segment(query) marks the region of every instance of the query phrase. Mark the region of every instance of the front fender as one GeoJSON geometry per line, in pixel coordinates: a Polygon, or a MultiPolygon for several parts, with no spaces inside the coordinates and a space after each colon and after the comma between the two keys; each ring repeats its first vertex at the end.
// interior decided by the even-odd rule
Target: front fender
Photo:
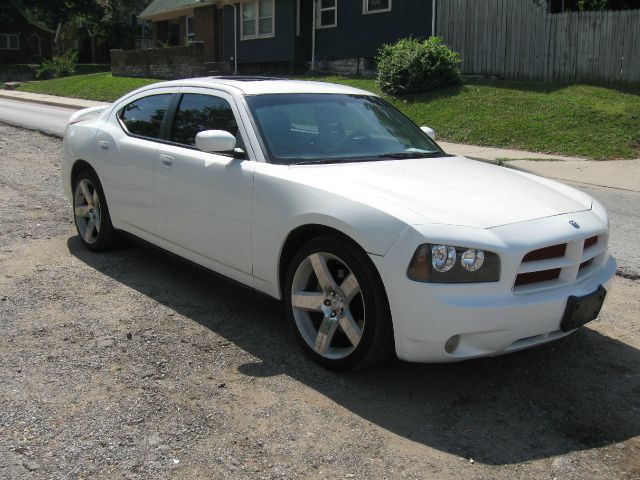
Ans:
{"type": "Polygon", "coordinates": [[[255,173],[252,224],[253,252],[253,271],[256,288],[276,298],[280,298],[279,283],[279,263],[283,245],[291,232],[302,226],[309,225],[321,225],[337,230],[349,237],[368,253],[381,256],[385,254],[408,225],[392,215],[356,199],[347,197],[339,192],[331,192],[305,184],[298,183],[286,178],[286,167],[282,167],[282,175],[275,174],[281,169],[277,166],[269,165],[265,173],[263,164],[257,164],[255,173]]]}
{"type": "Polygon", "coordinates": [[[328,213],[313,213],[309,212],[292,218],[286,228],[281,240],[282,246],[290,233],[302,226],[311,225],[321,225],[338,231],[350,238],[366,252],[373,255],[384,256],[392,245],[401,234],[408,226],[391,218],[385,218],[385,215],[365,215],[359,216],[355,214],[349,218],[339,218],[328,213]],[[372,221],[373,217],[377,217],[377,221],[372,221]]]}

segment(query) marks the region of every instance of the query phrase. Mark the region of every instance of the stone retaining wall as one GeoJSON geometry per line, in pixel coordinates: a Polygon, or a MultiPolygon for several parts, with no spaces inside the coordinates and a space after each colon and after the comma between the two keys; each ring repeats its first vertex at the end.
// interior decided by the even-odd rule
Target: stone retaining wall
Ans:
{"type": "Polygon", "coordinates": [[[0,72],[0,83],[15,82],[19,82],[30,81],[35,79],[35,72],[26,70],[24,71],[0,72]]]}
{"type": "Polygon", "coordinates": [[[164,79],[176,79],[203,76],[207,74],[205,63],[204,46],[201,42],[195,42],[186,46],[126,51],[117,49],[111,50],[111,69],[113,76],[140,77],[164,79]]]}
{"type": "Polygon", "coordinates": [[[373,62],[372,60],[364,58],[351,58],[347,59],[331,60],[322,59],[318,59],[316,65],[317,73],[350,76],[354,75],[369,76],[374,76],[375,72],[373,62]]]}

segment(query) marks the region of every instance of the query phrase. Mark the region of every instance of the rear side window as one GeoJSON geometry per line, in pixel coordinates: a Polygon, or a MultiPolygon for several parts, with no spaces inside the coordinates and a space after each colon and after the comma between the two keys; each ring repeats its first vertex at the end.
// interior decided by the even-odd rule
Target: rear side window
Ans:
{"type": "Polygon", "coordinates": [[[127,130],[132,134],[152,138],[158,138],[160,135],[160,131],[163,119],[172,99],[172,94],[159,94],[145,97],[138,99],[124,107],[121,113],[120,118],[127,130]]]}
{"type": "Polygon", "coordinates": [[[230,104],[222,98],[210,95],[196,94],[184,94],[175,115],[170,141],[194,147],[196,134],[205,130],[224,130],[238,137],[238,127],[230,104]]]}

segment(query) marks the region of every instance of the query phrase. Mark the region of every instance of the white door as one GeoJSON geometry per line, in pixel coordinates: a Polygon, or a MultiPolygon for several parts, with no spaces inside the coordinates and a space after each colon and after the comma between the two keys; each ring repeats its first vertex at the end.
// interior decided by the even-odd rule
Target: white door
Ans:
{"type": "Polygon", "coordinates": [[[242,134],[237,122],[238,114],[232,97],[222,92],[215,95],[208,93],[196,93],[186,90],[181,96],[169,133],[169,144],[159,145],[154,175],[155,224],[158,237],[162,239],[205,258],[205,266],[211,266],[217,271],[244,283],[251,283],[252,264],[251,245],[251,216],[254,163],[248,159],[234,158],[231,152],[227,154],[206,153],[195,149],[195,135],[202,130],[226,130],[237,136],[239,146],[243,145],[242,134]]]}
{"type": "Polygon", "coordinates": [[[140,97],[127,104],[116,113],[119,119],[115,122],[105,122],[95,138],[98,155],[103,157],[99,163],[101,168],[100,175],[112,218],[116,227],[125,228],[132,226],[147,232],[154,233],[153,171],[157,157],[158,141],[164,116],[174,96],[171,92],[140,97]]]}

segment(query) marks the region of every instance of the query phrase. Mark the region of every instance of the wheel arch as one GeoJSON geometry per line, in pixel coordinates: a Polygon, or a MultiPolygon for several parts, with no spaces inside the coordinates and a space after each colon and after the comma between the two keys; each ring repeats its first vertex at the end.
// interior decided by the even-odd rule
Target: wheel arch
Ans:
{"type": "Polygon", "coordinates": [[[90,169],[97,175],[98,175],[96,171],[90,163],[82,159],[77,159],[73,164],[70,173],[70,183],[72,190],[75,183],[77,177],[80,172],[85,169],[90,169]]]}
{"type": "MultiPolygon", "coordinates": [[[[283,244],[280,254],[278,265],[278,285],[281,298],[284,298],[284,286],[288,265],[295,254],[304,244],[313,239],[321,236],[328,235],[337,237],[347,242],[359,250],[368,258],[368,253],[359,243],[349,236],[339,230],[329,226],[321,224],[306,224],[297,227],[288,234],[283,244]]],[[[379,277],[381,285],[383,284],[376,266],[372,261],[372,265],[379,277]]]]}

